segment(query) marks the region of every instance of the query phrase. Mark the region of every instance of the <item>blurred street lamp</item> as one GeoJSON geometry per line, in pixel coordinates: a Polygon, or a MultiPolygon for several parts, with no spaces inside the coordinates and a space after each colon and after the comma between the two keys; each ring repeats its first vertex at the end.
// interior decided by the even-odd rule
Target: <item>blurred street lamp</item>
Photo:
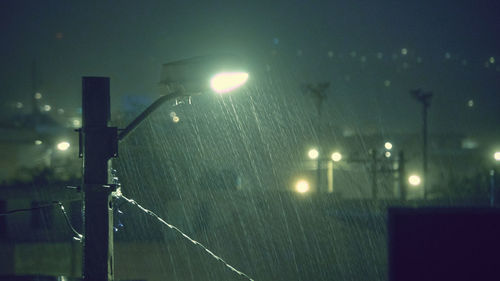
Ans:
{"type": "Polygon", "coordinates": [[[295,190],[299,193],[303,194],[308,192],[310,190],[310,186],[308,182],[305,180],[298,180],[295,186],[295,190]]]}
{"type": "Polygon", "coordinates": [[[83,252],[83,281],[110,281],[114,279],[113,223],[113,213],[112,192],[118,188],[117,184],[110,184],[111,158],[118,156],[118,143],[127,136],[144,120],[161,105],[170,100],[196,95],[211,91],[226,93],[244,84],[248,79],[248,74],[242,70],[242,62],[233,56],[211,56],[192,58],[163,65],[162,78],[160,84],[163,88],[163,95],[147,108],[125,128],[118,133],[118,128],[108,126],[110,119],[110,88],[109,77],[82,77],[82,129],[80,129],[82,150],[80,155],[83,159],[84,229],[83,252]]]}
{"type": "Polygon", "coordinates": [[[500,161],[500,151],[498,151],[494,153],[493,157],[497,162],[500,161]]]}
{"type": "Polygon", "coordinates": [[[70,143],[66,141],[61,141],[63,142],[59,142],[56,147],[60,151],[65,151],[69,149],[70,145],[70,143]]]}
{"type": "Polygon", "coordinates": [[[342,154],[338,152],[334,152],[333,154],[332,152],[331,159],[335,162],[339,162],[342,158],[342,154]]]}
{"type": "Polygon", "coordinates": [[[313,148],[314,149],[310,149],[308,152],[308,156],[310,159],[314,159],[313,160],[318,158],[319,156],[319,152],[318,150],[313,148]]]}
{"type": "Polygon", "coordinates": [[[391,150],[393,146],[392,143],[388,142],[387,141],[384,145],[384,146],[387,150],[391,150]]]}
{"type": "Polygon", "coordinates": [[[409,181],[410,185],[415,186],[419,186],[421,184],[421,180],[420,176],[416,175],[410,175],[408,179],[408,183],[409,181]]]}

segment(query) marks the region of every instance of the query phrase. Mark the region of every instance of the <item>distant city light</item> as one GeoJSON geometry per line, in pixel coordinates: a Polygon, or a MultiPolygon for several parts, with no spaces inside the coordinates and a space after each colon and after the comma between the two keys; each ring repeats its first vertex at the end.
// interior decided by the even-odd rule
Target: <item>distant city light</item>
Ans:
{"type": "Polygon", "coordinates": [[[15,106],[16,106],[17,110],[18,109],[24,108],[22,107],[24,106],[22,102],[17,102],[15,106]]]}
{"type": "Polygon", "coordinates": [[[385,155],[386,158],[390,158],[392,154],[390,153],[392,152],[386,151],[384,155],[385,155]]]}
{"type": "Polygon", "coordinates": [[[495,62],[495,58],[494,57],[490,57],[489,59],[489,63],[494,64],[495,62]]]}
{"type": "Polygon", "coordinates": [[[57,144],[57,149],[61,151],[65,151],[69,149],[70,145],[70,143],[65,141],[63,141],[57,144]]]}
{"type": "Polygon", "coordinates": [[[391,81],[389,80],[385,80],[384,82],[384,86],[389,87],[391,85],[391,81]]]}
{"type": "Polygon", "coordinates": [[[412,175],[408,178],[408,182],[413,186],[417,186],[420,185],[421,181],[421,178],[417,175],[412,175]]]}
{"type": "Polygon", "coordinates": [[[81,120],[76,118],[72,120],[72,124],[74,128],[75,127],[76,128],[81,126],[81,120]]]}
{"type": "Polygon", "coordinates": [[[43,111],[46,111],[47,112],[51,110],[52,109],[50,105],[47,104],[43,106],[43,111]]]}
{"type": "Polygon", "coordinates": [[[180,118],[178,116],[174,116],[173,118],[172,116],[172,120],[174,123],[178,123],[180,120],[180,118]]]}
{"type": "Polygon", "coordinates": [[[34,97],[36,97],[34,98],[38,100],[42,98],[42,94],[38,92],[36,93],[35,93],[34,97]]]}
{"type": "Polygon", "coordinates": [[[401,54],[403,55],[407,55],[408,54],[408,50],[406,48],[402,48],[401,50],[401,54]]]}
{"type": "Polygon", "coordinates": [[[308,192],[310,190],[310,186],[309,183],[305,180],[300,180],[296,183],[295,188],[295,190],[298,192],[303,194],[304,193],[308,192]]]}
{"type": "Polygon", "coordinates": [[[385,142],[384,146],[387,150],[391,150],[393,146],[391,142],[385,142]]]}
{"type": "Polygon", "coordinates": [[[335,153],[332,153],[331,158],[334,162],[339,162],[342,158],[342,157],[341,153],[337,152],[333,152],[335,153]]]}
{"type": "Polygon", "coordinates": [[[474,105],[474,99],[473,101],[472,99],[467,102],[468,107],[473,107],[474,105]]]}
{"type": "Polygon", "coordinates": [[[494,153],[494,158],[496,161],[500,161],[500,151],[498,151],[494,153]]]}
{"type": "Polygon", "coordinates": [[[317,159],[319,155],[319,151],[316,149],[310,149],[308,152],[308,157],[311,159],[317,159]]]}
{"type": "Polygon", "coordinates": [[[64,114],[65,110],[64,112],[64,109],[60,108],[57,110],[57,113],[61,115],[64,114]]]}
{"type": "Polygon", "coordinates": [[[220,94],[227,93],[241,86],[247,82],[249,76],[248,73],[242,72],[224,72],[218,74],[211,78],[210,83],[211,89],[220,94]]]}
{"type": "Polygon", "coordinates": [[[35,145],[41,145],[43,142],[40,140],[35,140],[34,144],[35,142],[35,145]]]}

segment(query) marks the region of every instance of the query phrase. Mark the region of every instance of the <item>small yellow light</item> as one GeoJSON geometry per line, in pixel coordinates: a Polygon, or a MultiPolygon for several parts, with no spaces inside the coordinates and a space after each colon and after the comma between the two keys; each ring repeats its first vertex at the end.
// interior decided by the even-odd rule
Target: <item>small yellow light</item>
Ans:
{"type": "Polygon", "coordinates": [[[249,77],[248,73],[242,72],[223,72],[218,74],[211,78],[210,83],[211,89],[220,94],[227,93],[234,90],[239,87],[246,83],[249,77]]]}
{"type": "Polygon", "coordinates": [[[72,124],[74,128],[79,127],[81,126],[81,122],[80,119],[76,119],[76,118],[72,120],[72,124]]]}
{"type": "Polygon", "coordinates": [[[57,149],[61,151],[65,151],[69,149],[70,145],[70,143],[65,141],[61,142],[57,144],[57,149]]]}
{"type": "Polygon", "coordinates": [[[296,183],[295,190],[299,193],[303,193],[301,194],[308,192],[310,190],[310,186],[308,182],[305,180],[300,180],[296,183]]]}
{"type": "Polygon", "coordinates": [[[494,153],[494,158],[496,161],[500,161],[500,151],[498,151],[494,153]]]}
{"type": "Polygon", "coordinates": [[[319,155],[319,151],[316,149],[310,149],[308,153],[308,157],[311,159],[317,159],[319,155]]]}
{"type": "Polygon", "coordinates": [[[41,145],[43,142],[40,140],[35,140],[35,145],[41,145]]]}
{"type": "Polygon", "coordinates": [[[388,142],[387,141],[384,145],[384,146],[387,150],[391,150],[393,146],[392,143],[388,142]]]}
{"type": "Polygon", "coordinates": [[[175,117],[172,117],[172,119],[174,123],[178,123],[180,120],[181,119],[177,116],[173,116],[175,117]]]}
{"type": "Polygon", "coordinates": [[[392,152],[386,151],[385,153],[385,157],[388,158],[390,158],[392,154],[390,153],[392,152]]]}
{"type": "Polygon", "coordinates": [[[44,105],[43,107],[43,110],[47,112],[51,110],[52,109],[50,105],[46,104],[48,105],[44,105]]]}
{"type": "Polygon", "coordinates": [[[413,186],[417,186],[420,185],[421,181],[421,178],[417,175],[412,175],[408,178],[408,182],[413,186]]]}
{"type": "Polygon", "coordinates": [[[408,50],[406,48],[402,48],[404,49],[401,49],[401,54],[403,55],[407,55],[408,54],[408,50]]]}
{"type": "Polygon", "coordinates": [[[337,152],[333,152],[335,153],[332,153],[331,158],[334,162],[339,162],[342,158],[342,157],[341,153],[337,152]]]}
{"type": "Polygon", "coordinates": [[[38,100],[42,98],[42,94],[38,92],[36,93],[35,93],[34,97],[36,97],[34,98],[38,100]]]}

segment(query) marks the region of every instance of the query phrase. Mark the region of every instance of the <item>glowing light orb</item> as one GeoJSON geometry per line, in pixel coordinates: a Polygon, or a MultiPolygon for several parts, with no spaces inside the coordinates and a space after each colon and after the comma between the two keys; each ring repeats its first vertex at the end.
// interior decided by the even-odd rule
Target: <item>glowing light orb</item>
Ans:
{"type": "Polygon", "coordinates": [[[52,109],[50,105],[44,105],[43,108],[43,110],[47,112],[51,110],[52,109]]]}
{"type": "Polygon", "coordinates": [[[342,158],[342,157],[341,153],[337,152],[333,152],[335,153],[332,153],[331,158],[334,162],[339,162],[342,158]]]}
{"type": "Polygon", "coordinates": [[[317,159],[319,155],[319,151],[316,149],[310,149],[308,153],[308,157],[311,159],[317,159]]]}
{"type": "Polygon", "coordinates": [[[295,190],[299,193],[303,193],[301,194],[308,192],[310,190],[310,186],[308,182],[305,180],[300,180],[296,183],[295,188],[295,190]]]}
{"type": "Polygon", "coordinates": [[[417,186],[421,184],[421,178],[417,175],[412,175],[408,178],[408,182],[413,186],[417,186]]]}
{"type": "Polygon", "coordinates": [[[392,152],[386,151],[384,155],[385,155],[386,158],[390,158],[392,154],[390,153],[392,152]]]}
{"type": "Polygon", "coordinates": [[[65,141],[61,142],[57,144],[57,149],[61,151],[65,151],[69,149],[70,145],[70,143],[65,141]]]}
{"type": "Polygon", "coordinates": [[[42,94],[38,92],[36,93],[35,93],[34,97],[36,97],[34,98],[38,100],[42,98],[42,94]]]}
{"type": "Polygon", "coordinates": [[[500,151],[498,151],[494,153],[494,158],[496,161],[500,161],[500,151]]]}
{"type": "Polygon", "coordinates": [[[43,142],[40,140],[35,140],[34,144],[35,142],[35,145],[41,145],[43,142]]]}
{"type": "Polygon", "coordinates": [[[174,116],[173,118],[172,116],[172,120],[174,123],[178,123],[180,120],[180,118],[178,116],[174,116]]]}
{"type": "Polygon", "coordinates": [[[79,127],[81,126],[81,122],[80,119],[73,119],[72,121],[72,125],[75,127],[79,127]]]}
{"type": "Polygon", "coordinates": [[[234,90],[239,87],[246,83],[249,77],[248,73],[242,72],[224,72],[218,74],[211,78],[210,83],[211,89],[220,94],[227,93],[234,90]]]}
{"type": "Polygon", "coordinates": [[[388,142],[387,141],[384,145],[384,146],[387,150],[391,150],[393,146],[392,143],[388,142]]]}
{"type": "Polygon", "coordinates": [[[408,50],[406,48],[402,48],[401,50],[401,54],[403,55],[407,55],[408,54],[408,50]]]}

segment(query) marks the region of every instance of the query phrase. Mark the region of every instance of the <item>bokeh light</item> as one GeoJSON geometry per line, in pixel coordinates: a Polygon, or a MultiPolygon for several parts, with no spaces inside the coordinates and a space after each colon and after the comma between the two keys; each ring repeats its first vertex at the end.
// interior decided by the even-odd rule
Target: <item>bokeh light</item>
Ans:
{"type": "Polygon", "coordinates": [[[319,151],[316,149],[310,149],[308,152],[308,157],[311,159],[317,159],[319,155],[319,151]]]}

